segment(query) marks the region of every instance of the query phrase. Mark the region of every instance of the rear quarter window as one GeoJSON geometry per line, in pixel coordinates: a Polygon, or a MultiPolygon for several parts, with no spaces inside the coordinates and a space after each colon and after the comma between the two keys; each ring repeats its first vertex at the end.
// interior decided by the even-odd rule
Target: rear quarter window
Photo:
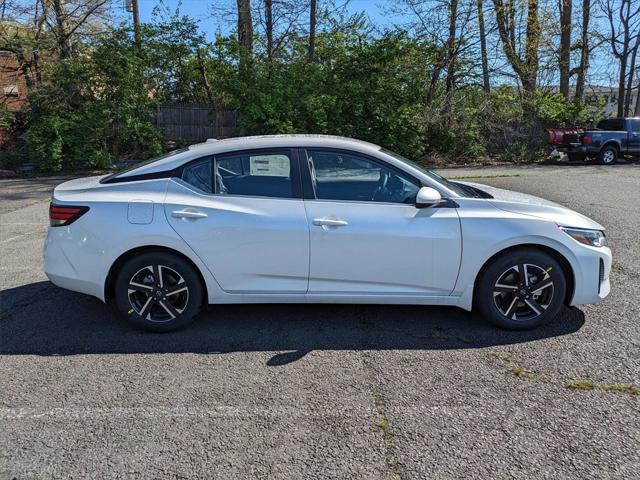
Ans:
{"type": "Polygon", "coordinates": [[[186,166],[183,171],[182,176],[182,180],[196,188],[202,192],[210,194],[213,193],[212,168],[212,161],[209,157],[186,166]]]}

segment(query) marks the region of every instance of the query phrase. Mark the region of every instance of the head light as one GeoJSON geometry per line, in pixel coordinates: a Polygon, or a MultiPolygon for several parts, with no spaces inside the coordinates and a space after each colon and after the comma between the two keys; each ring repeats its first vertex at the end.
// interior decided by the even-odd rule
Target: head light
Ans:
{"type": "Polygon", "coordinates": [[[604,232],[599,230],[584,229],[580,229],[568,227],[561,227],[559,228],[580,243],[595,247],[603,247],[608,245],[604,232]]]}

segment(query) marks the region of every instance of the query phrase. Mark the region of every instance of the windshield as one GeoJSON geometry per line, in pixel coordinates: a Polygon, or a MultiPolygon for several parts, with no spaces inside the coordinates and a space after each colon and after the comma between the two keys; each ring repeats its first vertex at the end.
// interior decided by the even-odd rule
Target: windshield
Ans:
{"type": "Polygon", "coordinates": [[[382,152],[403,162],[418,170],[429,177],[436,182],[462,197],[479,197],[480,195],[472,188],[456,182],[453,182],[434,172],[425,168],[413,161],[396,153],[385,149],[381,149],[382,152]]]}

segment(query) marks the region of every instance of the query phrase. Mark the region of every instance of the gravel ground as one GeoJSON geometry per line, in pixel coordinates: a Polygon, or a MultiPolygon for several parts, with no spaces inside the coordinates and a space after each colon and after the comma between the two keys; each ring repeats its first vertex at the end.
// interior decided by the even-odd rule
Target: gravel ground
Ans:
{"type": "Polygon", "coordinates": [[[324,305],[221,306],[212,308],[187,330],[161,336],[133,331],[98,300],[51,286],[42,272],[41,255],[51,187],[63,179],[0,180],[0,478],[364,478],[369,479],[458,478],[640,478],[640,396],[604,388],[612,384],[640,384],[640,165],[621,165],[612,167],[576,166],[464,169],[444,171],[445,175],[544,196],[581,212],[606,225],[614,256],[611,295],[601,304],[565,310],[557,322],[532,332],[502,332],[455,308],[324,305]],[[569,380],[590,380],[598,388],[578,391],[565,386],[569,380]]]}

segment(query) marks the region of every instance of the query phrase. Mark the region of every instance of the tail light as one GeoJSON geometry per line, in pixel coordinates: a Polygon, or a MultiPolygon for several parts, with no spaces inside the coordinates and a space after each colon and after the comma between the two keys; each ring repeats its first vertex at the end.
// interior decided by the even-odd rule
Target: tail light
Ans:
{"type": "Polygon", "coordinates": [[[582,143],[585,144],[591,143],[592,141],[592,137],[588,136],[584,136],[582,139],[582,143]]]}
{"type": "Polygon", "coordinates": [[[69,225],[75,221],[88,211],[89,207],[84,206],[56,205],[51,202],[49,211],[50,225],[52,227],[69,225]]]}

